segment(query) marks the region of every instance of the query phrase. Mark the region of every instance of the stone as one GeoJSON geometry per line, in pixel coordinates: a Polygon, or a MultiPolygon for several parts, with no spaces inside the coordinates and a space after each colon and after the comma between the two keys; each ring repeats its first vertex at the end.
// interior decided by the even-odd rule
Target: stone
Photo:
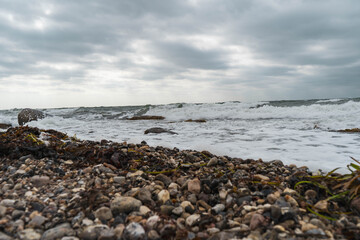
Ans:
{"type": "Polygon", "coordinates": [[[100,220],[109,220],[113,218],[113,216],[110,208],[106,207],[102,207],[98,209],[94,212],[94,216],[100,220]]]}
{"type": "Polygon", "coordinates": [[[301,230],[302,232],[306,232],[313,229],[318,229],[318,227],[313,224],[304,222],[302,221],[300,221],[301,226],[301,230]]]}
{"type": "Polygon", "coordinates": [[[158,174],[155,178],[155,180],[158,180],[164,183],[166,185],[164,186],[169,186],[172,182],[170,178],[167,176],[163,174],[158,174]]]}
{"type": "Polygon", "coordinates": [[[286,194],[285,199],[289,204],[290,202],[291,207],[298,207],[299,206],[297,202],[294,198],[289,195],[287,195],[286,194]]]}
{"type": "Polygon", "coordinates": [[[216,204],[211,210],[212,214],[218,214],[223,211],[225,210],[225,205],[223,204],[216,204]]]}
{"type": "Polygon", "coordinates": [[[12,199],[3,199],[0,203],[1,206],[10,207],[14,207],[16,200],[12,199]]]}
{"type": "Polygon", "coordinates": [[[41,240],[50,240],[64,237],[65,236],[73,236],[77,233],[70,227],[72,226],[68,223],[64,223],[52,228],[45,231],[41,238],[41,240]]]}
{"type": "Polygon", "coordinates": [[[61,238],[61,240],[79,240],[79,238],[72,236],[68,236],[61,238]]]}
{"type": "Polygon", "coordinates": [[[38,228],[42,227],[42,226],[45,222],[48,219],[40,215],[36,215],[38,216],[33,217],[31,221],[29,222],[28,227],[33,228],[38,228]]]}
{"type": "Polygon", "coordinates": [[[182,216],[181,215],[184,211],[184,209],[180,206],[175,208],[172,210],[172,213],[178,216],[182,216]]]}
{"type": "Polygon", "coordinates": [[[187,201],[183,201],[180,205],[185,211],[191,214],[195,212],[195,207],[190,203],[192,202],[187,201]]]}
{"type": "Polygon", "coordinates": [[[171,196],[176,196],[178,192],[179,186],[178,184],[174,183],[170,183],[169,187],[168,185],[168,190],[171,196]]]}
{"type": "Polygon", "coordinates": [[[3,240],[13,240],[13,238],[12,237],[7,235],[4,233],[0,231],[0,239],[3,240]]]}
{"type": "Polygon", "coordinates": [[[355,210],[355,212],[356,210],[359,215],[360,213],[360,198],[354,198],[351,202],[350,207],[351,205],[351,208],[355,210]]]}
{"type": "Polygon", "coordinates": [[[306,191],[305,194],[305,199],[313,201],[315,201],[315,200],[317,197],[317,192],[311,189],[310,189],[306,191]]]}
{"type": "Polygon", "coordinates": [[[207,164],[208,167],[214,166],[218,164],[218,158],[214,157],[212,158],[211,158],[207,164]]]}
{"type": "Polygon", "coordinates": [[[117,239],[114,231],[110,230],[111,229],[107,229],[102,231],[101,230],[100,235],[97,240],[115,240],[117,239]]]}
{"type": "Polygon", "coordinates": [[[255,213],[252,217],[250,223],[250,229],[253,230],[254,230],[263,225],[264,225],[265,221],[265,218],[260,214],[255,213]]]}
{"type": "Polygon", "coordinates": [[[166,118],[162,116],[153,116],[147,115],[144,115],[140,116],[136,116],[126,119],[129,120],[162,120],[166,118]]]}
{"type": "Polygon", "coordinates": [[[177,133],[170,130],[168,130],[163,128],[157,127],[153,128],[152,128],[145,130],[144,134],[154,133],[155,134],[166,133],[173,134],[177,134],[177,133]]]}
{"type": "Polygon", "coordinates": [[[166,201],[170,200],[170,193],[166,190],[161,190],[158,194],[158,200],[164,204],[166,201]]]}
{"type": "Polygon", "coordinates": [[[33,109],[28,108],[24,108],[26,109],[21,110],[18,115],[18,121],[19,125],[23,125],[31,121],[36,121],[45,117],[45,114],[41,111],[33,109]]]}
{"type": "Polygon", "coordinates": [[[12,127],[12,125],[11,124],[1,123],[0,124],[0,129],[6,129],[12,127]]]}
{"type": "Polygon", "coordinates": [[[41,234],[35,230],[31,228],[28,228],[23,230],[18,233],[18,236],[20,240],[38,240],[42,239],[41,236],[41,234]]]}
{"type": "Polygon", "coordinates": [[[0,205],[0,218],[4,217],[6,215],[7,207],[6,207],[2,205],[0,205]]]}
{"type": "Polygon", "coordinates": [[[147,229],[153,229],[161,220],[161,219],[158,215],[154,215],[154,216],[149,217],[146,222],[146,225],[147,229]]]}
{"type": "Polygon", "coordinates": [[[185,222],[188,227],[192,227],[193,226],[199,221],[201,216],[198,214],[192,214],[194,215],[189,215],[191,216],[187,217],[185,222]]]}
{"type": "Polygon", "coordinates": [[[97,240],[99,237],[102,231],[109,230],[109,228],[107,225],[99,224],[98,225],[94,225],[88,226],[84,229],[84,231],[79,234],[79,237],[82,239],[93,240],[97,240]]]}
{"type": "Polygon", "coordinates": [[[120,184],[124,184],[126,182],[126,178],[123,176],[117,176],[113,178],[114,182],[120,184]]]}
{"type": "Polygon", "coordinates": [[[190,180],[188,182],[188,191],[195,194],[199,194],[201,190],[201,183],[199,179],[198,178],[194,178],[196,179],[190,180]]]}
{"type": "Polygon", "coordinates": [[[32,182],[33,186],[38,187],[44,186],[45,185],[49,183],[50,178],[47,176],[40,176],[36,175],[36,176],[31,177],[30,181],[32,182]]]}
{"type": "Polygon", "coordinates": [[[151,208],[150,210],[147,206],[142,205],[139,209],[139,211],[142,215],[146,215],[151,212],[151,208]]]}
{"type": "Polygon", "coordinates": [[[152,198],[152,194],[151,193],[148,189],[144,188],[140,188],[138,191],[138,192],[136,196],[140,201],[142,201],[143,204],[149,204],[153,202],[152,198]]]}
{"type": "Polygon", "coordinates": [[[163,214],[167,215],[171,215],[172,212],[175,207],[170,205],[163,205],[161,206],[160,207],[160,212],[163,214]]]}
{"type": "Polygon", "coordinates": [[[139,223],[133,222],[126,226],[126,227],[123,233],[123,239],[134,240],[141,240],[146,239],[146,234],[144,229],[139,223]]]}
{"type": "Polygon", "coordinates": [[[160,239],[160,235],[156,232],[158,231],[152,230],[151,229],[148,233],[148,239],[152,240],[156,240],[160,239]]]}
{"type": "Polygon", "coordinates": [[[141,201],[132,197],[128,197],[118,196],[112,201],[111,202],[110,207],[112,211],[112,213],[116,215],[118,213],[129,213],[133,211],[138,211],[142,203],[141,201]]]}
{"type": "Polygon", "coordinates": [[[321,200],[317,202],[314,206],[315,208],[322,212],[326,212],[328,208],[328,201],[324,200],[321,200]]]}
{"type": "Polygon", "coordinates": [[[261,181],[270,181],[270,178],[266,176],[260,174],[256,174],[253,176],[254,180],[261,181]]]}

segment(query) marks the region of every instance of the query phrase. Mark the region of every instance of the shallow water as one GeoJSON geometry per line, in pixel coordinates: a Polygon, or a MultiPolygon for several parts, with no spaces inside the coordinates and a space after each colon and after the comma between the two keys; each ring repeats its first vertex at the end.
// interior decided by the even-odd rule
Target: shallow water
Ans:
{"type": "MultiPolygon", "coordinates": [[[[192,104],[183,103],[153,106],[148,105],[142,106],[79,108],[41,109],[50,116],[36,122],[30,122],[28,125],[46,129],[55,129],[82,139],[98,140],[107,139],[120,142],[124,141],[138,143],[144,140],[151,145],[160,145],[172,148],[202,150],[207,150],[215,154],[235,157],[259,159],[266,161],[277,159],[282,160],[285,164],[308,165],[312,170],[321,169],[328,171],[338,167],[342,167],[341,171],[346,173],[346,164],[351,162],[350,156],[360,160],[360,134],[339,133],[334,130],[360,127],[360,98],[354,99],[332,99],[297,101],[282,101],[246,103],[238,102],[192,104]],[[125,118],[143,114],[164,116],[166,120],[156,121],[130,121],[125,118]],[[144,135],[144,131],[152,127],[162,127],[177,132],[177,135],[163,134],[156,135],[152,134],[144,135]],[[206,123],[183,122],[187,119],[206,119],[206,123]]],[[[17,125],[17,115],[20,109],[0,110],[0,122],[17,125]]]]}

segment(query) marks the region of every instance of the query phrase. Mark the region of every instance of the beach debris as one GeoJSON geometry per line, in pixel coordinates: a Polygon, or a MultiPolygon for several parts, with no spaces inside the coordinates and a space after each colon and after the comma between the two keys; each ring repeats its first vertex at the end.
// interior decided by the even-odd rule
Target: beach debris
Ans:
{"type": "Polygon", "coordinates": [[[36,121],[45,117],[45,115],[42,111],[34,109],[26,108],[22,110],[21,110],[18,115],[18,121],[19,125],[23,125],[31,121],[36,121]]]}
{"type": "Polygon", "coordinates": [[[190,119],[188,119],[183,122],[195,122],[200,123],[204,123],[207,121],[204,119],[194,119],[196,120],[190,119]]]}

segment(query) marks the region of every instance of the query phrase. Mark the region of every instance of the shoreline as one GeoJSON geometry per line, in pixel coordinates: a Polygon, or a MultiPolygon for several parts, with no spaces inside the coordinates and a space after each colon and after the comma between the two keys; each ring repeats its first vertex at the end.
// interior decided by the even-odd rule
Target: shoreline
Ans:
{"type": "MultiPolygon", "coordinates": [[[[1,225],[0,232],[0,239],[20,239],[32,235],[39,239],[66,239],[66,236],[72,236],[76,239],[221,239],[229,238],[242,239],[286,239],[290,238],[303,239],[321,239],[356,238],[360,231],[360,219],[356,211],[360,210],[360,203],[345,198],[336,198],[329,200],[329,193],[317,185],[309,183],[313,174],[306,167],[286,166],[279,160],[268,162],[257,160],[217,156],[206,151],[179,150],[162,147],[152,147],[143,142],[139,144],[118,143],[105,140],[98,142],[82,141],[53,130],[44,130],[28,127],[17,127],[0,134],[1,187],[0,208],[1,225]]],[[[332,172],[331,177],[341,176],[332,172]]]]}

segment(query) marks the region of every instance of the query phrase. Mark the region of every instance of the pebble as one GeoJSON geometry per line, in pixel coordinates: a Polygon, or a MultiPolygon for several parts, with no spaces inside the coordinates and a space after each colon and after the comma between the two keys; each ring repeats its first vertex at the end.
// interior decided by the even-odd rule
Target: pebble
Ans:
{"type": "Polygon", "coordinates": [[[178,216],[181,216],[184,211],[184,209],[180,206],[175,208],[172,210],[172,213],[178,216]]]}
{"type": "Polygon", "coordinates": [[[253,176],[254,180],[263,181],[270,181],[270,178],[266,176],[260,174],[256,174],[253,176]]]}
{"type": "Polygon", "coordinates": [[[132,197],[126,197],[118,196],[120,197],[116,197],[111,203],[110,207],[112,212],[116,214],[117,213],[130,213],[130,212],[139,210],[140,206],[142,205],[141,201],[138,200],[132,197]]]}
{"type": "Polygon", "coordinates": [[[84,230],[84,231],[79,234],[79,237],[82,239],[93,240],[97,240],[103,231],[107,230],[110,228],[106,225],[100,224],[96,225],[87,226],[84,230]]]}
{"type": "Polygon", "coordinates": [[[217,214],[225,210],[225,205],[223,204],[218,204],[214,206],[214,208],[213,206],[211,210],[213,214],[217,214]]]}
{"type": "Polygon", "coordinates": [[[94,212],[94,216],[100,220],[109,220],[113,218],[113,216],[110,208],[106,207],[102,207],[98,209],[94,212]]]}
{"type": "Polygon", "coordinates": [[[124,184],[126,182],[126,178],[122,176],[117,176],[113,178],[114,182],[120,184],[124,184]]]}
{"type": "Polygon", "coordinates": [[[37,187],[41,187],[48,184],[50,182],[50,178],[47,176],[43,176],[35,175],[37,176],[33,176],[30,180],[32,182],[33,186],[37,187]]]}
{"type": "Polygon", "coordinates": [[[186,218],[186,225],[190,227],[194,226],[200,219],[200,215],[198,214],[193,214],[186,218]]]}
{"type": "Polygon", "coordinates": [[[158,200],[162,202],[163,204],[169,200],[170,200],[170,193],[166,190],[161,190],[158,194],[158,200]]]}
{"type": "Polygon", "coordinates": [[[212,157],[214,158],[211,158],[207,164],[208,167],[214,166],[218,164],[218,159],[216,157],[212,157]]]}
{"type": "Polygon", "coordinates": [[[41,236],[41,234],[37,231],[31,228],[28,228],[23,230],[18,233],[18,236],[20,240],[40,240],[41,236]]]}
{"type": "Polygon", "coordinates": [[[188,182],[188,191],[195,194],[199,194],[201,190],[201,183],[199,179],[198,178],[194,178],[196,179],[190,180],[188,182]]]}
{"type": "Polygon", "coordinates": [[[77,233],[70,227],[72,226],[68,223],[63,223],[53,228],[49,229],[42,234],[41,240],[50,240],[60,238],[66,236],[73,236],[77,233]]]}
{"type": "Polygon", "coordinates": [[[139,223],[133,222],[126,226],[126,227],[123,233],[123,239],[134,240],[142,240],[146,238],[146,234],[144,229],[139,223]]]}
{"type": "Polygon", "coordinates": [[[253,230],[257,229],[258,228],[262,225],[264,225],[265,221],[265,218],[260,214],[253,214],[253,215],[250,222],[250,229],[253,230]]]}

